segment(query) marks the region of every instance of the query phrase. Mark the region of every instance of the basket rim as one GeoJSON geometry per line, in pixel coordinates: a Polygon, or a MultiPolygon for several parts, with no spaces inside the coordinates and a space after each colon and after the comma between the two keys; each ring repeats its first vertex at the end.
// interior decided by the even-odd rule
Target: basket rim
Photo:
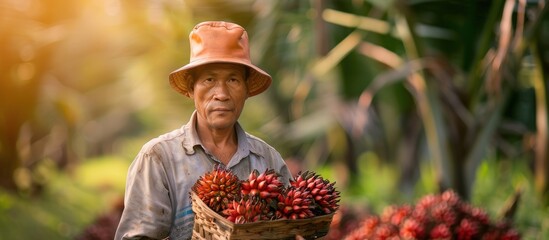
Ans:
{"type": "MultiPolygon", "coordinates": [[[[329,214],[321,215],[310,218],[300,219],[285,219],[267,220],[263,220],[255,222],[238,224],[232,222],[218,213],[214,211],[203,202],[193,190],[190,190],[191,196],[197,203],[201,205],[201,206],[208,215],[215,216],[216,220],[220,221],[225,225],[233,229],[242,228],[247,228],[266,223],[294,223],[314,221],[325,218],[330,220],[336,212],[333,212],[329,214]]],[[[195,210],[193,207],[193,211],[195,210]]]]}

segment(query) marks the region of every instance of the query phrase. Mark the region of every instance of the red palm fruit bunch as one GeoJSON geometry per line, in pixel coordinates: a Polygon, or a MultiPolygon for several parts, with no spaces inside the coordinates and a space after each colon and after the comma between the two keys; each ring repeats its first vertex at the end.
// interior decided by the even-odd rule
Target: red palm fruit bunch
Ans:
{"type": "Polygon", "coordinates": [[[520,235],[508,224],[504,222],[495,224],[491,223],[487,213],[482,209],[471,205],[461,200],[455,192],[450,190],[438,195],[427,195],[420,199],[414,207],[407,205],[386,207],[380,217],[374,215],[367,218],[361,222],[360,226],[345,237],[346,240],[367,239],[481,239],[507,239],[511,240],[520,239],[520,235]]]}
{"type": "Polygon", "coordinates": [[[279,180],[280,175],[273,170],[275,169],[267,169],[261,173],[258,170],[254,169],[249,175],[247,180],[242,181],[241,186],[241,195],[248,195],[252,197],[258,197],[263,200],[268,204],[277,199],[279,195],[282,191],[284,187],[284,183],[279,180]]]}
{"type": "Polygon", "coordinates": [[[240,189],[241,183],[237,176],[229,170],[219,165],[216,165],[213,170],[202,175],[193,186],[192,189],[203,202],[214,211],[219,213],[224,209],[228,207],[229,203],[240,197],[240,189]]]}
{"type": "Polygon", "coordinates": [[[316,173],[309,171],[300,174],[296,178],[290,179],[291,184],[287,186],[279,179],[281,175],[277,173],[272,169],[267,169],[263,172],[254,169],[245,180],[240,181],[231,171],[217,165],[213,171],[207,173],[199,178],[192,189],[206,205],[229,220],[238,224],[254,222],[262,220],[289,219],[303,219],[333,213],[339,208],[339,192],[335,190],[334,184],[324,179],[316,173]]]}
{"type": "Polygon", "coordinates": [[[311,194],[314,201],[315,208],[313,208],[315,215],[320,215],[329,214],[335,212],[339,207],[340,192],[335,190],[335,182],[331,183],[328,179],[323,179],[320,175],[312,171],[304,171],[306,172],[301,172],[294,178],[290,180],[290,185],[298,189],[300,188],[304,188],[310,191],[310,195],[311,194]]]}
{"type": "Polygon", "coordinates": [[[302,219],[314,217],[315,215],[312,210],[315,208],[311,191],[304,187],[289,186],[283,193],[278,196],[275,215],[275,219],[302,219]]]}
{"type": "Polygon", "coordinates": [[[254,222],[262,220],[270,220],[267,216],[268,208],[264,201],[260,201],[262,200],[257,197],[245,196],[238,200],[234,200],[229,203],[226,209],[222,210],[222,215],[226,217],[230,221],[239,224],[254,222]]]}

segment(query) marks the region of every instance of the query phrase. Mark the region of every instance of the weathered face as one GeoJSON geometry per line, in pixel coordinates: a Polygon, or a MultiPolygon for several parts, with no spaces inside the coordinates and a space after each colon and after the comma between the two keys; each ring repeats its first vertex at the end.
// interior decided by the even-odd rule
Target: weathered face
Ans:
{"type": "Polygon", "coordinates": [[[246,67],[242,65],[226,63],[212,63],[195,68],[192,75],[194,80],[194,85],[189,95],[194,101],[197,112],[198,121],[201,126],[206,126],[213,131],[215,129],[220,130],[232,128],[237,121],[241,113],[248,95],[246,79],[246,67]]]}

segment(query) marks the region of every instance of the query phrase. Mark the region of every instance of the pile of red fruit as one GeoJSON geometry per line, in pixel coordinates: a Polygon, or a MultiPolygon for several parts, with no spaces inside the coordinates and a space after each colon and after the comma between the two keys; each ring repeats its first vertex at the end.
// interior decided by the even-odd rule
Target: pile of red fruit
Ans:
{"type": "Polygon", "coordinates": [[[439,195],[428,195],[420,199],[415,206],[408,205],[392,206],[385,208],[383,212],[380,216],[373,215],[363,219],[357,228],[347,235],[344,239],[348,240],[377,239],[488,239],[504,239],[511,240],[520,239],[520,235],[509,223],[503,222],[495,224],[490,222],[488,215],[483,209],[475,207],[461,200],[455,192],[449,190],[439,195]]]}
{"type": "Polygon", "coordinates": [[[299,173],[297,177],[290,179],[290,185],[285,187],[278,174],[272,169],[267,169],[261,173],[257,170],[253,170],[247,179],[241,180],[229,170],[217,165],[213,170],[200,177],[192,188],[200,199],[213,210],[235,223],[239,224],[260,221],[283,219],[303,219],[334,213],[339,208],[339,192],[335,190],[334,184],[314,172],[310,171],[299,173]]]}

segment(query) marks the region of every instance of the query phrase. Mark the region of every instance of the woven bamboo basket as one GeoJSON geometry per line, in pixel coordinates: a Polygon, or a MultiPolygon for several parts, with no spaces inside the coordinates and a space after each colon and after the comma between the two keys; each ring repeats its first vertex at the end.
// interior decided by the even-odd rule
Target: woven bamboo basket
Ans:
{"type": "Polygon", "coordinates": [[[295,235],[300,235],[306,239],[314,239],[327,235],[334,213],[307,219],[291,220],[278,220],[254,222],[255,223],[236,224],[228,220],[208,207],[195,193],[191,191],[192,204],[192,208],[195,214],[192,240],[227,240],[272,239],[295,239],[295,235]]]}

